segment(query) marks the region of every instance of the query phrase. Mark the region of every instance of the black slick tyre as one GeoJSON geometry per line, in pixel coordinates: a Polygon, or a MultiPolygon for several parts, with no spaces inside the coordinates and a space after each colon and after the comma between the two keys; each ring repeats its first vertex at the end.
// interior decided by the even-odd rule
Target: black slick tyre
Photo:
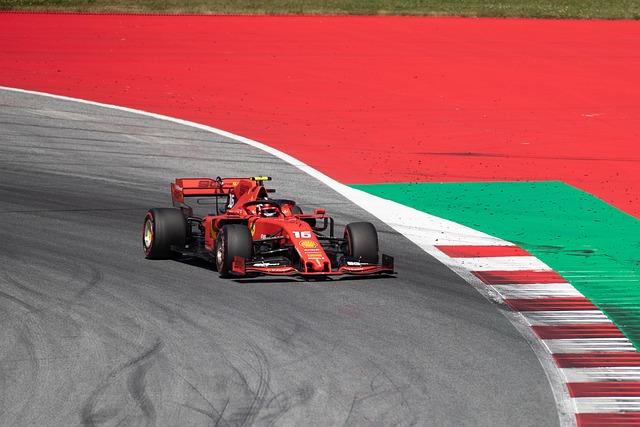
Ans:
{"type": "Polygon", "coordinates": [[[347,255],[357,259],[361,262],[370,263],[378,263],[378,239],[377,232],[373,224],[366,222],[356,222],[348,224],[345,228],[344,236],[347,246],[347,255]]]}
{"type": "Polygon", "coordinates": [[[184,247],[186,238],[186,221],[180,209],[168,208],[155,208],[148,211],[145,216],[142,233],[142,241],[145,257],[149,259],[164,259],[177,255],[171,250],[171,246],[184,247]]]}
{"type": "Polygon", "coordinates": [[[215,251],[215,261],[217,269],[221,277],[229,277],[234,256],[238,256],[246,259],[252,256],[253,245],[251,233],[246,225],[240,224],[227,224],[220,229],[216,240],[215,251]]]}

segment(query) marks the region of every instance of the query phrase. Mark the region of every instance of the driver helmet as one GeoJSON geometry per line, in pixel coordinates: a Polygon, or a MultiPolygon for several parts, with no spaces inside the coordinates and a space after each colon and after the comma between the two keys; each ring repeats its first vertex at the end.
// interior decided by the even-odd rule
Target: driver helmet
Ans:
{"type": "Polygon", "coordinates": [[[268,205],[258,204],[257,207],[257,214],[263,217],[273,217],[277,216],[277,209],[273,206],[272,205],[268,205]]]}

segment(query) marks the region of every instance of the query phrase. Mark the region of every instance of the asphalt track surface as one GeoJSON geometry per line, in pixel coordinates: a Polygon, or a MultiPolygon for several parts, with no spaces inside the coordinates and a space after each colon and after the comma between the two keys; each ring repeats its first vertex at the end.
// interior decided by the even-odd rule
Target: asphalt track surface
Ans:
{"type": "Polygon", "coordinates": [[[553,397],[542,368],[526,342],[498,310],[459,277],[367,213],[297,169],[261,151],[208,132],[131,113],[0,90],[0,391],[0,425],[487,425],[556,425],[558,421],[553,397]],[[256,174],[272,175],[279,195],[297,199],[303,208],[326,207],[340,224],[363,219],[377,223],[383,249],[396,257],[398,278],[305,282],[285,279],[223,280],[204,263],[185,261],[150,261],[143,258],[140,239],[141,220],[147,208],[169,206],[169,181],[178,176],[247,176],[256,174]]]}

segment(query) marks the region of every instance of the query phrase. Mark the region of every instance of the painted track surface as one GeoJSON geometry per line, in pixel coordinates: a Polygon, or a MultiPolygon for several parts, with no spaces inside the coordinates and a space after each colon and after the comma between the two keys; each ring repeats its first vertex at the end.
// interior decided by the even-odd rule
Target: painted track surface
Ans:
{"type": "Polygon", "coordinates": [[[640,155],[637,142],[640,135],[640,83],[640,21],[620,21],[426,18],[416,17],[343,17],[151,16],[0,14],[0,84],[136,108],[208,124],[260,141],[286,152],[343,183],[558,180],[582,189],[636,217],[640,217],[640,155]],[[342,156],[316,156],[318,147],[338,150],[342,156]]]}
{"type": "Polygon", "coordinates": [[[0,304],[2,316],[0,365],[3,391],[0,424],[96,425],[101,423],[114,424],[202,425],[291,424],[303,421],[314,424],[556,425],[556,409],[544,373],[530,348],[497,309],[448,269],[378,222],[384,249],[397,256],[397,279],[355,280],[318,284],[268,280],[243,282],[219,280],[216,273],[197,263],[143,260],[139,243],[140,220],[148,207],[168,205],[168,181],[178,175],[248,175],[256,172],[272,174],[281,195],[296,195],[303,206],[326,206],[341,223],[372,217],[296,169],[253,148],[202,131],[127,113],[39,97],[1,91],[0,182],[0,304]]]}

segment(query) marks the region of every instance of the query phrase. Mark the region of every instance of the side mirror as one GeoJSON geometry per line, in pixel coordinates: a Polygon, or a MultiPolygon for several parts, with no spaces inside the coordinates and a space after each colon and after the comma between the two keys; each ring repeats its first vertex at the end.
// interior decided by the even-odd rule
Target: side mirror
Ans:
{"type": "Polygon", "coordinates": [[[324,209],[314,209],[314,214],[317,215],[324,215],[326,214],[326,210],[324,209]]]}

